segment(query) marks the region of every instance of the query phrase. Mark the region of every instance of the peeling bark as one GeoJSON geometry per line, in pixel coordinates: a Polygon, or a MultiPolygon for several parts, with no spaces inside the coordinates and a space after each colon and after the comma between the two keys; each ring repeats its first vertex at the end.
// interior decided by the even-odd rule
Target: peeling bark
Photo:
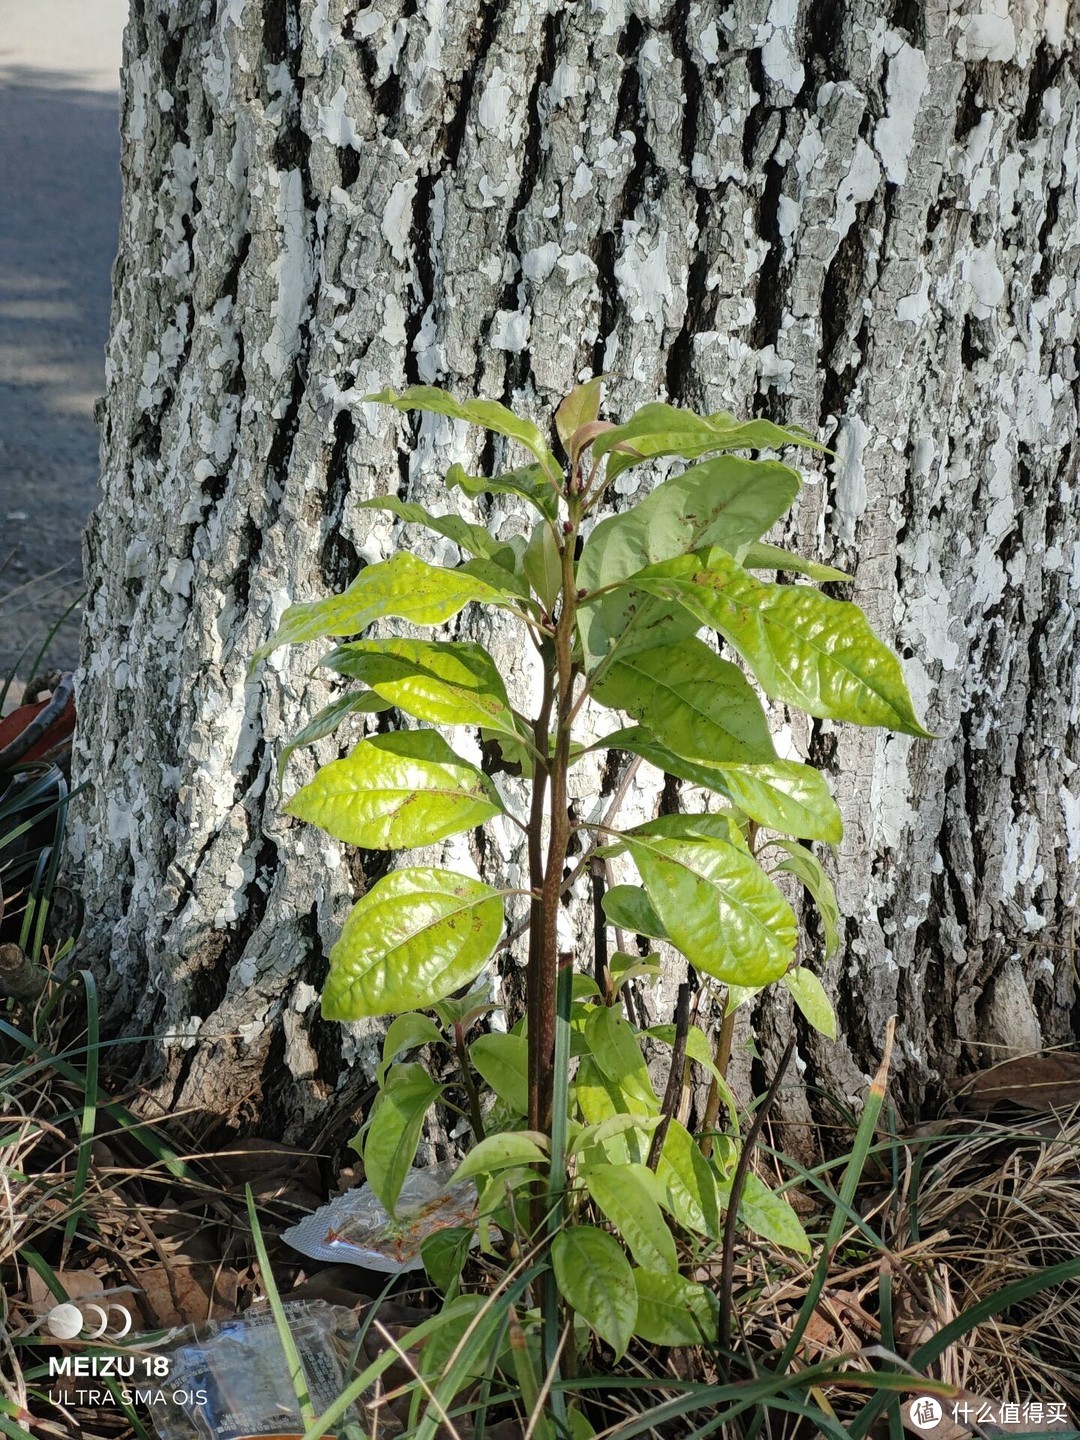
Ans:
{"type": "MultiPolygon", "coordinates": [[[[848,829],[836,865],[847,943],[823,975],[839,1009],[843,1038],[834,1046],[798,1029],[803,1080],[852,1098],[873,1065],[888,1014],[898,1011],[897,1078],[913,1105],[973,1061],[1070,1038],[1077,1003],[1072,932],[1080,841],[1077,759],[1080,503],[1077,496],[1077,311],[1080,66],[1064,0],[1013,8],[1014,20],[938,3],[899,2],[888,17],[858,0],[580,0],[576,3],[347,0],[132,0],[124,65],[124,207],[109,350],[101,506],[87,536],[88,585],[76,765],[83,784],[73,842],[89,908],[85,947],[98,966],[114,1027],[160,1037],[142,1067],[157,1102],[277,1125],[284,1139],[336,1124],[369,1085],[378,1037],[317,1017],[325,956],[352,899],[388,860],[351,852],[280,814],[275,753],[329,692],[311,669],[319,650],[279,652],[253,681],[247,663],[290,601],[318,596],[403,542],[444,561],[454,547],[403,535],[356,501],[383,492],[445,505],[440,478],[452,461],[492,463],[502,451],[438,417],[400,421],[356,399],[371,388],[419,381],[504,399],[542,417],[583,370],[610,370],[609,414],[652,398],[800,423],[828,438],[838,458],[813,466],[787,539],[855,574],[848,592],[904,655],[910,684],[939,740],[933,744],[776,715],[788,743],[831,774],[848,829]]],[[[480,617],[459,627],[491,647],[517,688],[532,681],[499,627],[480,617]]],[[[455,854],[490,874],[522,858],[499,837],[482,852],[463,840],[455,854]]],[[[756,1018],[774,1059],[794,1021],[776,1000],[756,1018]]],[[[640,815],[660,803],[662,778],[644,767],[629,804],[640,815]]],[[[485,512],[508,534],[523,518],[501,502],[485,512]]],[[[789,1122],[810,1113],[803,1090],[785,1090],[789,1122]]],[[[310,754],[291,762],[285,794],[312,773],[310,754]]],[[[617,504],[641,481],[635,470],[619,478],[617,504]]],[[[583,954],[592,943],[589,916],[577,907],[583,954]]]]}

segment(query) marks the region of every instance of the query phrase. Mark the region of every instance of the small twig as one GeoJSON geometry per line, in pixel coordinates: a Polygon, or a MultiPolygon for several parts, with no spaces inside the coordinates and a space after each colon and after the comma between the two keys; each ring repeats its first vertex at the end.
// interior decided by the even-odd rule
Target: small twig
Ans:
{"type": "MultiPolygon", "coordinates": [[[[725,1010],[715,1050],[714,1063],[721,1076],[726,1080],[731,1051],[735,1019],[735,1009],[725,1001],[725,1010]]],[[[719,1085],[715,1076],[711,1081],[701,1128],[702,1132],[699,1147],[707,1158],[712,1154],[713,1142],[711,1131],[715,1129],[718,1122],[720,1101],[719,1085]]]]}
{"type": "Polygon", "coordinates": [[[606,868],[603,860],[594,856],[589,866],[592,892],[594,953],[594,979],[606,1005],[612,1003],[611,980],[608,964],[607,926],[602,904],[606,886],[606,868]]]}
{"type": "Polygon", "coordinates": [[[690,1003],[693,987],[689,982],[683,982],[678,988],[675,1012],[675,1028],[670,1069],[661,1112],[661,1120],[654,1133],[647,1161],[649,1170],[656,1170],[671,1121],[678,1107],[683,1085],[683,1076],[686,1056],[690,1003]]]}
{"type": "Polygon", "coordinates": [[[737,1217],[743,1191],[757,1141],[774,1102],[795,1047],[795,1036],[789,1042],[778,1065],[772,1081],[744,1141],[734,1173],[724,1228],[719,1305],[718,1338],[718,1361],[723,1379],[728,1380],[727,1353],[731,1336],[732,1305],[737,1217]]]}
{"type": "Polygon", "coordinates": [[[464,1036],[464,1029],[461,1022],[455,1021],[453,1025],[454,1044],[461,1071],[463,1085],[467,1096],[471,1125],[477,1145],[485,1139],[485,1133],[478,1091],[471,1072],[464,1036]]]}

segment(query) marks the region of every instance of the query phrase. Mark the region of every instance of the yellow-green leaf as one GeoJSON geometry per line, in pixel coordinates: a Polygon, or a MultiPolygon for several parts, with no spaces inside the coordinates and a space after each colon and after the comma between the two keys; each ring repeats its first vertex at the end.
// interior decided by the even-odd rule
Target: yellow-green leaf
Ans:
{"type": "Polygon", "coordinates": [[[707,817],[725,823],[725,836],[682,839],[634,832],[625,838],[653,907],[670,939],[699,970],[729,984],[761,986],[778,978],[793,964],[797,934],[796,918],[782,895],[757,865],[736,825],[726,817],[707,817]]]}
{"type": "Polygon", "coordinates": [[[400,849],[433,843],[483,823],[503,809],[493,785],[480,771],[457,756],[443,738],[430,729],[383,734],[359,742],[348,756],[325,765],[284,807],[287,813],[314,824],[347,843],[367,849],[400,849]]]}
{"type": "Polygon", "coordinates": [[[419,410],[437,413],[480,426],[496,433],[518,441],[529,449],[549,475],[557,480],[562,471],[535,424],[516,415],[500,402],[476,398],[461,403],[444,390],[434,386],[413,385],[399,395],[390,389],[363,397],[365,401],[386,404],[400,411],[419,410]]]}
{"type": "Polygon", "coordinates": [[[330,970],[322,998],[322,1016],[332,1020],[353,1020],[429,1007],[474,979],[485,966],[499,940],[503,924],[502,893],[480,881],[445,870],[413,866],[393,871],[374,885],[353,908],[330,955],[330,970]]]}
{"type": "Polygon", "coordinates": [[[673,1272],[678,1270],[678,1260],[674,1241],[657,1199],[657,1191],[663,1194],[663,1186],[645,1164],[607,1164],[589,1166],[583,1177],[587,1190],[605,1218],[612,1224],[638,1264],[648,1269],[673,1272]]]}
{"type": "Polygon", "coordinates": [[[737,666],[720,658],[703,640],[690,636],[668,646],[646,649],[614,660],[592,691],[599,703],[623,711],[642,722],[663,747],[686,759],[718,762],[762,762],[774,759],[775,751],[761,702],[737,666]]]}
{"type": "MultiPolygon", "coordinates": [[[[810,1243],[796,1213],[786,1199],[772,1190],[752,1171],[747,1171],[738,1213],[739,1220],[753,1232],[775,1243],[805,1255],[810,1253],[810,1243]]],[[[718,1181],[717,1192],[722,1206],[726,1208],[730,1201],[733,1177],[718,1181]]]]}
{"type": "Polygon", "coordinates": [[[666,1346],[691,1345],[711,1345],[715,1343],[718,1319],[716,1298],[702,1285],[691,1282],[676,1274],[646,1269],[635,1269],[634,1277],[638,1298],[638,1311],[634,1333],[648,1343],[666,1346]]]}
{"type": "Polygon", "coordinates": [[[866,725],[879,725],[923,738],[932,738],[917,718],[898,657],[876,636],[862,611],[852,603],[833,600],[810,586],[763,584],[746,572],[725,551],[714,548],[649,567],[634,577],[636,587],[680,605],[717,630],[741,653],[766,693],[812,715],[866,725]]]}
{"type": "Polygon", "coordinates": [[[321,600],[288,606],[275,635],[254,653],[253,664],[282,645],[305,642],[325,637],[359,634],[379,619],[394,616],[418,625],[443,624],[472,600],[501,605],[508,599],[507,593],[466,572],[433,566],[404,550],[389,559],[365,567],[345,592],[321,600]]]}
{"type": "Polygon", "coordinates": [[[634,1113],[647,1115],[659,1112],[659,1106],[637,1037],[618,1009],[598,1004],[590,1012],[585,1027],[585,1042],[600,1071],[625,1099],[627,1109],[634,1113]]]}
{"type": "Polygon", "coordinates": [[[518,736],[502,677],[486,649],[473,642],[437,642],[396,639],[353,641],[330,653],[323,662],[336,671],[362,681],[396,707],[417,718],[438,725],[475,725],[518,736]]]}
{"type": "Polygon", "coordinates": [[[720,1208],[715,1174],[692,1136],[678,1121],[673,1119],[669,1124],[656,1170],[656,1175],[666,1191],[665,1207],[683,1227],[714,1238],[719,1236],[720,1208]]]}
{"type": "Polygon", "coordinates": [[[482,1174],[490,1174],[524,1165],[548,1165],[548,1156],[532,1135],[518,1132],[506,1132],[486,1137],[472,1148],[460,1165],[452,1178],[453,1183],[482,1174]]]}
{"type": "Polygon", "coordinates": [[[390,703],[373,692],[347,693],[338,697],[320,710],[292,739],[283,746],[278,760],[277,774],[279,785],[289,759],[296,749],[314,743],[332,733],[348,715],[356,713],[377,713],[390,708],[390,703]]]}
{"type": "Polygon", "coordinates": [[[520,1115],[528,1114],[528,1049],[526,1037],[522,1035],[493,1033],[480,1036],[470,1046],[469,1054],[474,1067],[499,1098],[520,1115]]]}
{"type": "Polygon", "coordinates": [[[837,1039],[837,1023],[832,1004],[819,978],[805,967],[798,967],[783,976],[782,981],[789,990],[803,1015],[814,1028],[831,1040],[837,1039]]]}
{"type": "Polygon", "coordinates": [[[609,481],[624,469],[645,459],[672,454],[691,460],[712,452],[746,449],[778,449],[786,445],[796,445],[818,451],[826,449],[805,432],[792,427],[784,428],[762,419],[742,422],[726,411],[703,417],[658,401],[644,405],[627,421],[604,435],[594,448],[594,452],[601,455],[621,446],[636,453],[612,453],[606,474],[609,481]]]}
{"type": "Polygon", "coordinates": [[[630,1264],[614,1239],[605,1232],[594,1227],[575,1225],[558,1233],[552,1242],[551,1255],[559,1290],[570,1305],[614,1351],[617,1359],[623,1355],[632,1336],[637,1315],[637,1294],[630,1264]]]}

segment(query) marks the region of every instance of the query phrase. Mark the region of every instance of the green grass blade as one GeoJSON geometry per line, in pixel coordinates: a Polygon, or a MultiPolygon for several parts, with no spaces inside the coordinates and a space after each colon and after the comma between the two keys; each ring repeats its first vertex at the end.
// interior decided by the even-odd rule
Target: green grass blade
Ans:
{"type": "Polygon", "coordinates": [[[274,1279],[260,1225],[250,1184],[245,1186],[245,1198],[263,1285],[266,1291],[279,1339],[286,1358],[290,1380],[296,1397],[302,1422],[309,1430],[315,1420],[304,1368],[274,1279]]]}
{"type": "Polygon", "coordinates": [[[93,975],[87,970],[80,970],[87,1000],[87,1049],[83,1105],[80,1129],[78,1156],[72,1188],[71,1207],[65,1223],[61,1251],[61,1270],[65,1265],[68,1251],[77,1228],[90,1167],[97,1112],[100,1042],[100,1022],[98,990],[93,975]]]}

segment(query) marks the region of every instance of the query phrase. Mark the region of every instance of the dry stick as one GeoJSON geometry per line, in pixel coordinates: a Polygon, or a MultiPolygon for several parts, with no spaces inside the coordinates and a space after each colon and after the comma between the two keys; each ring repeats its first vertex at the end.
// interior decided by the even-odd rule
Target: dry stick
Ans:
{"type": "Polygon", "coordinates": [[[7,746],[0,750],[0,769],[7,769],[24,756],[32,747],[62,715],[72,697],[74,689],[74,676],[70,673],[62,678],[45,707],[7,746]]]}
{"type": "Polygon", "coordinates": [[[675,1029],[670,1070],[662,1107],[661,1120],[654,1133],[647,1161],[649,1169],[655,1171],[659,1161],[671,1120],[678,1106],[682,1090],[689,1025],[689,1015],[690,1001],[693,988],[689,982],[682,982],[678,988],[675,1013],[675,1029]]]}
{"type": "Polygon", "coordinates": [[[786,1047],[765,1097],[746,1136],[734,1173],[725,1221],[723,1242],[718,1331],[719,1365],[725,1383],[729,1378],[726,1355],[731,1335],[731,1311],[737,1217],[742,1194],[756,1143],[774,1102],[795,1047],[794,1035],[786,1047]]]}
{"type": "MultiPolygon", "coordinates": [[[[702,1132],[699,1147],[706,1158],[712,1156],[713,1138],[710,1132],[715,1129],[718,1121],[720,1101],[719,1085],[714,1075],[711,1081],[701,1128],[702,1132]]],[[[726,1081],[730,1058],[735,1020],[735,1008],[725,1010],[716,1046],[714,1061],[717,1070],[726,1081]]]]}
{"type": "Polygon", "coordinates": [[[604,860],[594,856],[589,867],[592,893],[594,953],[594,980],[605,1004],[612,1003],[611,980],[608,963],[607,926],[602,904],[606,886],[606,868],[604,860]]]}

